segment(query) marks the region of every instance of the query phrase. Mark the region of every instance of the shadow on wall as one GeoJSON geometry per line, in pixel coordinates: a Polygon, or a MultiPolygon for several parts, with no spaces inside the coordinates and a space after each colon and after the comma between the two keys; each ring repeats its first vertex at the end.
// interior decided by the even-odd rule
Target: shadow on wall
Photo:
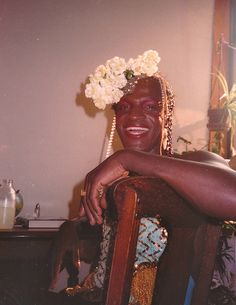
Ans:
{"type": "MultiPolygon", "coordinates": [[[[107,146],[111,128],[114,113],[112,109],[108,107],[104,110],[100,110],[95,107],[91,99],[88,99],[85,95],[85,88],[88,78],[87,78],[84,83],[81,83],[80,87],[80,91],[76,94],[75,101],[76,105],[83,108],[86,115],[91,118],[95,118],[98,112],[103,112],[104,115],[107,122],[106,129],[104,133],[103,148],[99,157],[100,162],[105,159],[106,151],[107,146]]],[[[69,213],[68,217],[71,219],[77,217],[79,209],[80,203],[80,194],[84,184],[84,180],[77,184],[73,187],[72,196],[71,200],[68,203],[69,213]]],[[[122,145],[119,139],[119,137],[116,132],[113,143],[113,151],[116,151],[122,148],[122,145]]]]}
{"type": "Polygon", "coordinates": [[[73,187],[72,196],[71,200],[68,203],[68,210],[69,208],[68,217],[70,219],[77,218],[78,216],[79,209],[80,205],[80,196],[81,190],[83,187],[83,181],[81,181],[73,187]]]}

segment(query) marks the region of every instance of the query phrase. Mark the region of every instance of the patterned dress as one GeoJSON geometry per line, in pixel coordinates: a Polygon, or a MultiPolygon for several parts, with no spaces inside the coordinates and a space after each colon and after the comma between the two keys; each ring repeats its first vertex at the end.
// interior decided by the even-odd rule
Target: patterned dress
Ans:
{"type": "MultiPolygon", "coordinates": [[[[157,268],[157,264],[167,244],[167,232],[165,228],[161,226],[160,221],[156,218],[142,218],[140,223],[134,268],[133,278],[131,286],[130,305],[142,304],[143,305],[150,305],[151,303],[157,268]]],[[[107,273],[109,273],[107,269],[110,246],[113,235],[114,234],[112,226],[105,223],[103,226],[103,239],[101,243],[101,253],[98,265],[93,275],[88,278],[83,285],[93,289],[96,287],[102,290],[103,288],[107,273]]]]}

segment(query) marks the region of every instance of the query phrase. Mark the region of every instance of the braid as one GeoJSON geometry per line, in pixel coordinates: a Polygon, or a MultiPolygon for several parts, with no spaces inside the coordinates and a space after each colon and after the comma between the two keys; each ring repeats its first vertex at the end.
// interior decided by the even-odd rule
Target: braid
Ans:
{"type": "Polygon", "coordinates": [[[161,87],[162,95],[162,101],[163,105],[162,110],[162,119],[163,117],[162,124],[162,132],[160,144],[160,155],[164,155],[171,156],[173,155],[172,142],[172,123],[173,111],[175,103],[175,100],[173,92],[171,87],[169,83],[162,75],[158,73],[153,76],[158,79],[161,87]],[[164,141],[164,136],[166,139],[165,143],[164,141]]]}

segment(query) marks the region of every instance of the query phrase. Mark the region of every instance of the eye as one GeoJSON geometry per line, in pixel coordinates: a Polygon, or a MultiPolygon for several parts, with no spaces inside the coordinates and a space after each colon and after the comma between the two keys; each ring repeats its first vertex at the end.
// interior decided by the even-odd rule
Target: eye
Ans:
{"type": "Polygon", "coordinates": [[[130,105],[126,102],[120,102],[115,105],[115,109],[116,113],[125,113],[129,111],[130,107],[130,105]]]}
{"type": "Polygon", "coordinates": [[[145,102],[143,106],[144,110],[149,112],[153,112],[158,113],[156,112],[161,112],[161,107],[158,102],[154,101],[147,101],[149,102],[145,102]]]}

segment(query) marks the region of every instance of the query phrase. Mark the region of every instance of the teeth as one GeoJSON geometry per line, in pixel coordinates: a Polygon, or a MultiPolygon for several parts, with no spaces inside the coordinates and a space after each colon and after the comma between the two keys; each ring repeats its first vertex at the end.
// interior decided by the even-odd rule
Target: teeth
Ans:
{"type": "Polygon", "coordinates": [[[127,127],[126,129],[127,131],[131,131],[136,130],[134,131],[139,130],[144,131],[148,131],[148,128],[142,127],[127,127]]]}
{"type": "Polygon", "coordinates": [[[142,134],[148,131],[148,128],[142,127],[127,127],[126,129],[129,133],[136,134],[142,134]]]}

